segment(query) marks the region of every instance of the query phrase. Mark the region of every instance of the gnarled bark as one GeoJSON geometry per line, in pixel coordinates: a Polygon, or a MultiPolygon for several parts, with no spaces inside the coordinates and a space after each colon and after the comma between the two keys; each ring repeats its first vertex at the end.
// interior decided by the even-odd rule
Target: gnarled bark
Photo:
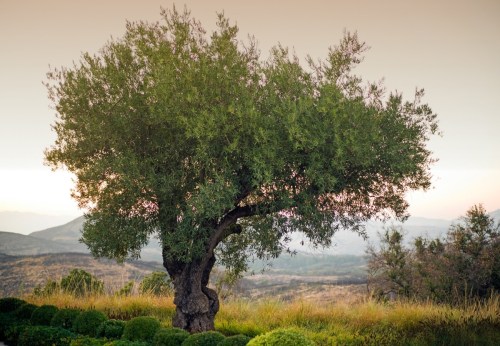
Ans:
{"type": "Polygon", "coordinates": [[[196,260],[190,263],[184,263],[164,260],[164,265],[169,273],[173,281],[175,291],[174,302],[176,306],[176,313],[172,322],[173,326],[184,329],[192,333],[205,331],[214,330],[214,322],[215,316],[219,309],[219,302],[217,293],[213,290],[207,287],[210,273],[215,262],[215,257],[213,254],[203,260],[196,260]]]}

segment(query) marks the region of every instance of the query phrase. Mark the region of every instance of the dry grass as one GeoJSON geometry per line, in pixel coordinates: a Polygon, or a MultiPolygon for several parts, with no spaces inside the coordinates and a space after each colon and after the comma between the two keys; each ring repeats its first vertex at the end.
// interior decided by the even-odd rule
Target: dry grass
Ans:
{"type": "MultiPolygon", "coordinates": [[[[227,335],[242,334],[253,336],[278,328],[289,327],[296,328],[320,345],[364,344],[383,345],[406,343],[426,345],[435,343],[442,344],[466,344],[472,342],[482,344],[482,340],[500,341],[500,296],[493,296],[485,302],[470,302],[467,306],[453,307],[426,302],[395,302],[382,304],[369,299],[331,303],[327,303],[304,299],[298,299],[290,302],[277,299],[248,300],[236,299],[221,303],[221,308],[216,318],[216,329],[227,335]],[[441,336],[445,339],[427,339],[441,336]]],[[[37,305],[52,304],[62,308],[96,309],[105,312],[109,317],[127,320],[133,317],[144,315],[154,316],[160,319],[164,325],[170,325],[175,309],[172,297],[138,296],[120,297],[105,295],[77,299],[70,295],[62,293],[47,297],[25,296],[24,299],[37,305]]]]}

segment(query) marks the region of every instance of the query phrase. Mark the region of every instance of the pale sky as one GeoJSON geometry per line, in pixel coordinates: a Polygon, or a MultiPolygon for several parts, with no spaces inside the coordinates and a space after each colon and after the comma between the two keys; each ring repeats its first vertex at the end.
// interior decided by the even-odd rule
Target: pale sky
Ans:
{"type": "MultiPolygon", "coordinates": [[[[426,88],[425,100],[438,115],[443,136],[433,138],[429,145],[439,162],[433,166],[434,188],[427,192],[416,192],[409,195],[410,213],[415,216],[450,219],[460,216],[473,204],[482,203],[489,212],[500,207],[500,0],[460,1],[351,0],[263,1],[186,0],[175,4],[181,9],[185,4],[210,32],[215,27],[216,13],[222,11],[239,26],[241,39],[254,34],[265,59],[270,47],[279,42],[293,49],[302,60],[308,54],[316,58],[324,58],[329,46],[336,44],[343,35],[343,30],[356,31],[371,48],[357,71],[364,79],[375,81],[384,78],[387,89],[400,91],[410,99],[416,86],[426,88]]],[[[160,21],[160,7],[171,8],[174,2],[150,0],[134,1],[112,0],[0,0],[0,211],[27,211],[45,214],[78,216],[82,213],[70,197],[71,179],[66,172],[52,172],[43,165],[43,152],[56,138],[50,126],[56,118],[42,83],[50,67],[69,66],[80,58],[82,52],[96,53],[111,36],[120,37],[124,33],[126,20],[160,21]]]]}

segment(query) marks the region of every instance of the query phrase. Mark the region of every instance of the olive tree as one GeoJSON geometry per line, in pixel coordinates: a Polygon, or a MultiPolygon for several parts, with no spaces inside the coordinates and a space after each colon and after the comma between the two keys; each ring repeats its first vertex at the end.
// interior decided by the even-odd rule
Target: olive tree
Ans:
{"type": "Polygon", "coordinates": [[[365,83],[352,70],[362,59],[366,46],[355,34],[345,33],[339,44],[332,47],[324,60],[318,61],[308,58],[304,65],[281,44],[272,48],[267,59],[262,59],[254,39],[243,43],[237,37],[238,29],[222,14],[218,15],[217,29],[209,35],[187,11],[174,10],[162,10],[163,21],[157,23],[129,22],[124,37],[110,41],[96,54],[83,54],[80,61],[69,67],[50,70],[46,84],[57,113],[54,129],[57,135],[55,144],[45,151],[46,162],[55,169],[63,167],[76,175],[73,196],[87,213],[82,239],[94,255],[120,259],[137,256],[152,234],[157,234],[162,247],[163,263],[173,282],[177,310],[172,324],[193,332],[212,329],[219,304],[216,292],[207,287],[210,273],[217,259],[229,269],[238,272],[245,268],[244,259],[253,254],[259,257],[276,256],[285,249],[291,232],[301,230],[315,245],[328,246],[335,231],[342,227],[363,233],[362,222],[374,217],[406,217],[405,193],[412,189],[429,188],[430,182],[429,167],[433,160],[425,142],[437,129],[436,115],[421,100],[424,91],[417,90],[414,99],[405,102],[399,93],[385,94],[382,85],[365,83]]]}

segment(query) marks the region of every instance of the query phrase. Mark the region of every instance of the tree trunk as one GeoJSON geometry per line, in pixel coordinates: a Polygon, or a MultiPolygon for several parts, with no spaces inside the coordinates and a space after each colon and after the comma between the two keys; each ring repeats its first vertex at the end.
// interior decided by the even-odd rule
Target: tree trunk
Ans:
{"type": "Polygon", "coordinates": [[[176,313],[172,322],[173,326],[184,329],[192,333],[214,330],[214,322],[215,316],[219,309],[219,300],[216,292],[208,287],[209,276],[215,262],[215,257],[213,254],[204,260],[196,260],[190,263],[182,263],[178,262],[164,261],[164,265],[173,281],[175,291],[174,302],[176,306],[176,313]]]}

